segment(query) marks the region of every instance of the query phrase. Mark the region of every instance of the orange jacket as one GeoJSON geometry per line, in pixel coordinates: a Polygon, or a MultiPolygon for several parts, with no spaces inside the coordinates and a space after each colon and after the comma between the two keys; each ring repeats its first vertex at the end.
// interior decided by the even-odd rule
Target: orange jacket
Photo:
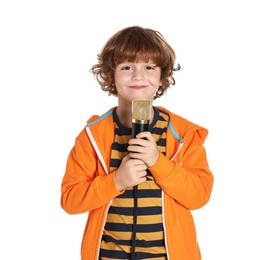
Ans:
{"type": "MultiPolygon", "coordinates": [[[[209,200],[213,184],[213,175],[209,169],[205,150],[203,144],[208,133],[206,129],[195,124],[163,108],[158,107],[170,115],[170,123],[167,131],[166,156],[161,153],[157,162],[149,169],[158,184],[162,188],[163,200],[163,216],[166,248],[169,260],[200,260],[201,256],[196,237],[196,232],[192,216],[190,211],[204,206],[209,200]]],[[[109,173],[111,145],[114,140],[114,124],[111,110],[102,116],[92,116],[87,125],[77,137],[68,158],[65,175],[62,181],[61,206],[68,214],[75,214],[89,212],[81,247],[81,260],[93,260],[98,259],[100,243],[108,209],[112,200],[122,192],[116,190],[115,179],[115,172],[109,173]]]]}

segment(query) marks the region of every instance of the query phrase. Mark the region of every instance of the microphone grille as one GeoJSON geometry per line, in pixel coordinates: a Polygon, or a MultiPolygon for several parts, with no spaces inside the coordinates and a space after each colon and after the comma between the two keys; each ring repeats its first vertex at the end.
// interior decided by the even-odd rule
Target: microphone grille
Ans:
{"type": "Polygon", "coordinates": [[[145,99],[136,99],[132,101],[132,117],[133,121],[149,121],[151,117],[151,112],[152,104],[151,100],[145,99]]]}

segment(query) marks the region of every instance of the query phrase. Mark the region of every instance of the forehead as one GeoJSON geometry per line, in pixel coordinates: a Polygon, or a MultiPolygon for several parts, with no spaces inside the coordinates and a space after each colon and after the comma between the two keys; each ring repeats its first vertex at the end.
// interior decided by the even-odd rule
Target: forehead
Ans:
{"type": "Polygon", "coordinates": [[[141,64],[150,64],[155,65],[156,63],[151,60],[145,61],[147,60],[139,60],[133,61],[125,60],[127,61],[123,61],[120,63],[116,65],[121,65],[125,64],[130,65],[136,64],[134,65],[141,64]]]}
{"type": "Polygon", "coordinates": [[[125,47],[127,48],[121,48],[121,51],[117,50],[116,49],[114,55],[114,60],[116,64],[119,64],[127,62],[136,63],[146,63],[161,64],[162,62],[162,55],[158,49],[147,49],[142,47],[142,49],[138,49],[138,48],[133,49],[129,46],[125,47]]]}

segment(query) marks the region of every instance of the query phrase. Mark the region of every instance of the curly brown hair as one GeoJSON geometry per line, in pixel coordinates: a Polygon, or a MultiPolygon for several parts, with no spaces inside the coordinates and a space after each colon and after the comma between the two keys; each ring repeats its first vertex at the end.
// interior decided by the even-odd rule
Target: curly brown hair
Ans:
{"type": "Polygon", "coordinates": [[[154,98],[155,99],[165,94],[170,85],[175,85],[175,81],[173,75],[174,71],[178,71],[181,67],[179,64],[175,67],[174,67],[176,55],[173,49],[167,42],[160,32],[150,29],[137,26],[131,26],[123,29],[114,34],[107,42],[100,53],[97,56],[98,63],[92,66],[90,71],[99,83],[103,91],[107,91],[111,95],[117,96],[117,90],[115,85],[114,76],[115,69],[118,64],[125,62],[138,62],[142,61],[146,62],[151,61],[161,68],[161,84],[154,98]]]}

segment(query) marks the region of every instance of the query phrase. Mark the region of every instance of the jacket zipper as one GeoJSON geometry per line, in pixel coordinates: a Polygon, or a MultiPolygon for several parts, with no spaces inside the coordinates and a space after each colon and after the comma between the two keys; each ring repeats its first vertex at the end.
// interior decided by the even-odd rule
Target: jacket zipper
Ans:
{"type": "Polygon", "coordinates": [[[135,253],[136,244],[135,246],[136,240],[136,236],[137,218],[138,200],[138,186],[135,186],[133,190],[134,194],[134,209],[133,218],[132,235],[131,252],[131,260],[136,260],[136,251],[135,253]]]}

